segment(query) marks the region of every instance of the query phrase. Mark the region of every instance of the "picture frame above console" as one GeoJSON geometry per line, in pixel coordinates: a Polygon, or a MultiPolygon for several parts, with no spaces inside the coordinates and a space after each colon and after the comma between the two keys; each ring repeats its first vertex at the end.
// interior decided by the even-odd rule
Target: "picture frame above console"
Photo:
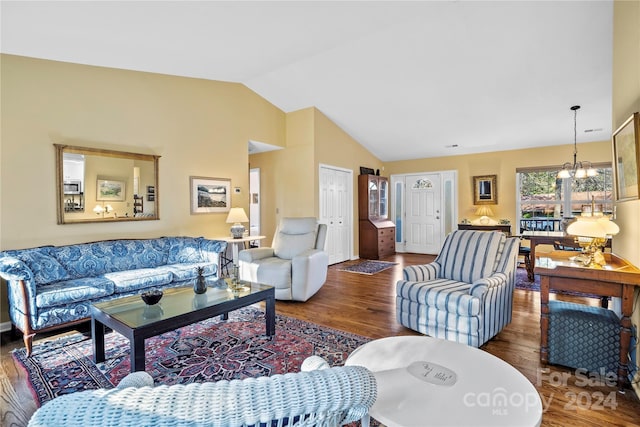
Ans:
{"type": "Polygon", "coordinates": [[[497,204],[497,175],[487,175],[483,176],[473,176],[473,205],[497,204]]]}

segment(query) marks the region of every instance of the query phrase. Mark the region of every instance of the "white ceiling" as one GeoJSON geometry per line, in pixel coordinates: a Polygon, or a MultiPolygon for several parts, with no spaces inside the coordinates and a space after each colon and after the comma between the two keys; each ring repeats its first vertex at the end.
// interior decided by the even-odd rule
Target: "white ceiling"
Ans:
{"type": "Polygon", "coordinates": [[[286,112],[315,106],[382,161],[461,154],[573,143],[573,114],[569,108],[578,103],[578,142],[609,140],[611,133],[612,37],[613,5],[610,1],[453,1],[257,2],[183,1],[1,2],[1,51],[5,53],[77,63],[242,83],[286,112]]]}

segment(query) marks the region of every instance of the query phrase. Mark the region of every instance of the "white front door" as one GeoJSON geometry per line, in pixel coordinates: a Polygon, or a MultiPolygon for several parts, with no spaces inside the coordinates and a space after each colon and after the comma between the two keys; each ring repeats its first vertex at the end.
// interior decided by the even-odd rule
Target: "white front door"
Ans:
{"type": "Polygon", "coordinates": [[[409,175],[405,176],[405,248],[406,252],[436,254],[440,251],[442,238],[442,228],[441,183],[440,174],[431,174],[409,175]]]}
{"type": "Polygon", "coordinates": [[[350,259],[350,252],[352,236],[351,216],[352,186],[353,175],[352,171],[333,167],[321,164],[319,173],[320,183],[320,205],[319,209],[320,213],[319,221],[327,225],[327,241],[325,249],[329,256],[329,264],[339,263],[350,259]]]}

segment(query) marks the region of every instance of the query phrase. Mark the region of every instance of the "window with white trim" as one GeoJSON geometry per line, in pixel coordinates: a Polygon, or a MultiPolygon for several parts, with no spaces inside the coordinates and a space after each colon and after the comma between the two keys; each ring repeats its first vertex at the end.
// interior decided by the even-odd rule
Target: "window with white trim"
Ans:
{"type": "Polygon", "coordinates": [[[517,218],[520,230],[557,231],[562,230],[562,220],[579,215],[583,205],[591,204],[593,200],[596,205],[600,206],[605,214],[611,214],[613,209],[613,181],[612,169],[609,164],[600,164],[595,166],[598,172],[597,176],[578,179],[567,179],[557,178],[559,168],[536,168],[518,169],[516,174],[517,192],[517,218]]]}

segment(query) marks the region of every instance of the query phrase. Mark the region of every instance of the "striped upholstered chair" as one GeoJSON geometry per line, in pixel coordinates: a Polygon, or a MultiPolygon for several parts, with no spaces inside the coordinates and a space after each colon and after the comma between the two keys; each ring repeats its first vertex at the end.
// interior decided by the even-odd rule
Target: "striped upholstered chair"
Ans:
{"type": "Polygon", "coordinates": [[[408,266],[403,269],[403,280],[398,281],[396,287],[396,311],[398,321],[406,327],[427,335],[479,347],[500,332],[511,320],[519,242],[518,238],[507,238],[502,232],[490,231],[457,230],[448,235],[437,258],[431,264],[408,266]]]}

